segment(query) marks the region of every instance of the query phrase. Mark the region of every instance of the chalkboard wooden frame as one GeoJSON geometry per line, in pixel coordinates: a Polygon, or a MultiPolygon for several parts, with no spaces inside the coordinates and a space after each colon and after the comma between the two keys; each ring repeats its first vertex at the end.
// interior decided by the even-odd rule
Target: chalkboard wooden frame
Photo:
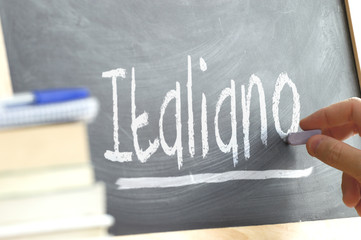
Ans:
{"type": "Polygon", "coordinates": [[[12,95],[12,87],[10,73],[7,56],[6,48],[2,29],[1,18],[0,20],[0,98],[10,96],[12,95]]]}
{"type": "Polygon", "coordinates": [[[360,64],[359,53],[358,49],[360,49],[361,41],[361,35],[355,33],[354,28],[359,28],[361,27],[361,23],[360,18],[356,17],[356,13],[357,15],[361,10],[361,5],[357,1],[351,0],[345,0],[346,11],[347,15],[349,29],[350,33],[350,37],[352,44],[356,68],[359,82],[361,88],[361,73],[360,64]]]}

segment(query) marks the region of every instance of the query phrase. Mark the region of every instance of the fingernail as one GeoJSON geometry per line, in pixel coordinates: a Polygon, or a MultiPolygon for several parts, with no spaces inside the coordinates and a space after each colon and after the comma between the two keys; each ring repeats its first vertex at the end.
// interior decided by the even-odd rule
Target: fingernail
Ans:
{"type": "Polygon", "coordinates": [[[314,156],[315,156],[317,149],[319,145],[322,140],[322,137],[314,137],[310,144],[311,155],[314,156]]]}

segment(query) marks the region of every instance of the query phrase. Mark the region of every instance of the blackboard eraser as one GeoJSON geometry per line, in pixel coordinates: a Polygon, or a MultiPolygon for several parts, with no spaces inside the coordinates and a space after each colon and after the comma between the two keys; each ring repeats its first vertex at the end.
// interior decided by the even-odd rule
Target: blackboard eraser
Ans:
{"type": "Polygon", "coordinates": [[[318,129],[314,129],[316,130],[310,130],[299,132],[290,133],[286,138],[286,142],[290,145],[299,145],[306,144],[309,138],[315,135],[318,135],[322,133],[322,131],[318,129]]]}

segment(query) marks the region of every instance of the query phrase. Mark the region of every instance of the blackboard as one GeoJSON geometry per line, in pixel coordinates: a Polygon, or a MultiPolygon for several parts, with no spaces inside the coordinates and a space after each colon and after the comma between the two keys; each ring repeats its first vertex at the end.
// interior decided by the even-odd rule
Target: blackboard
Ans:
{"type": "MultiPolygon", "coordinates": [[[[279,223],[356,216],[355,212],[343,205],[340,188],[340,173],[308,155],[304,146],[290,147],[281,138],[290,130],[298,130],[298,121],[317,109],[353,96],[359,96],[359,91],[343,0],[310,0],[138,1],[37,0],[33,1],[1,0],[0,9],[14,90],[18,92],[32,89],[73,86],[86,86],[101,102],[100,116],[89,126],[91,153],[97,179],[106,182],[108,211],[117,220],[111,230],[114,235],[203,228],[279,223]]],[[[349,141],[353,146],[361,147],[358,138],[349,141]]]]}

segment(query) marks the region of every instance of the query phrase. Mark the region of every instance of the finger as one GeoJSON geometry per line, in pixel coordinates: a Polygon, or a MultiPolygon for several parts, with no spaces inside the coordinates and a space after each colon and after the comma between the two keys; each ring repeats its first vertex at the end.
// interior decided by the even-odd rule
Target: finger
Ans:
{"type": "Polygon", "coordinates": [[[360,184],[352,177],[346,173],[343,173],[342,178],[342,185],[341,185],[343,196],[343,201],[347,207],[354,207],[359,203],[360,199],[360,184]]]}
{"type": "Polygon", "coordinates": [[[329,137],[325,135],[315,135],[310,138],[307,142],[306,146],[308,151],[310,155],[315,157],[327,164],[342,171],[347,173],[361,183],[361,150],[355,148],[347,144],[333,138],[329,137]]]}
{"type": "Polygon", "coordinates": [[[361,99],[357,98],[353,98],[337,103],[325,108],[319,110],[304,119],[300,121],[300,127],[305,130],[316,129],[320,129],[331,128],[344,125],[350,123],[354,123],[357,128],[358,132],[360,132],[361,116],[361,99]]]}
{"type": "Polygon", "coordinates": [[[352,124],[347,124],[345,125],[332,128],[330,128],[322,129],[322,134],[332,137],[339,140],[344,140],[358,133],[354,123],[350,123],[352,124]]]}

